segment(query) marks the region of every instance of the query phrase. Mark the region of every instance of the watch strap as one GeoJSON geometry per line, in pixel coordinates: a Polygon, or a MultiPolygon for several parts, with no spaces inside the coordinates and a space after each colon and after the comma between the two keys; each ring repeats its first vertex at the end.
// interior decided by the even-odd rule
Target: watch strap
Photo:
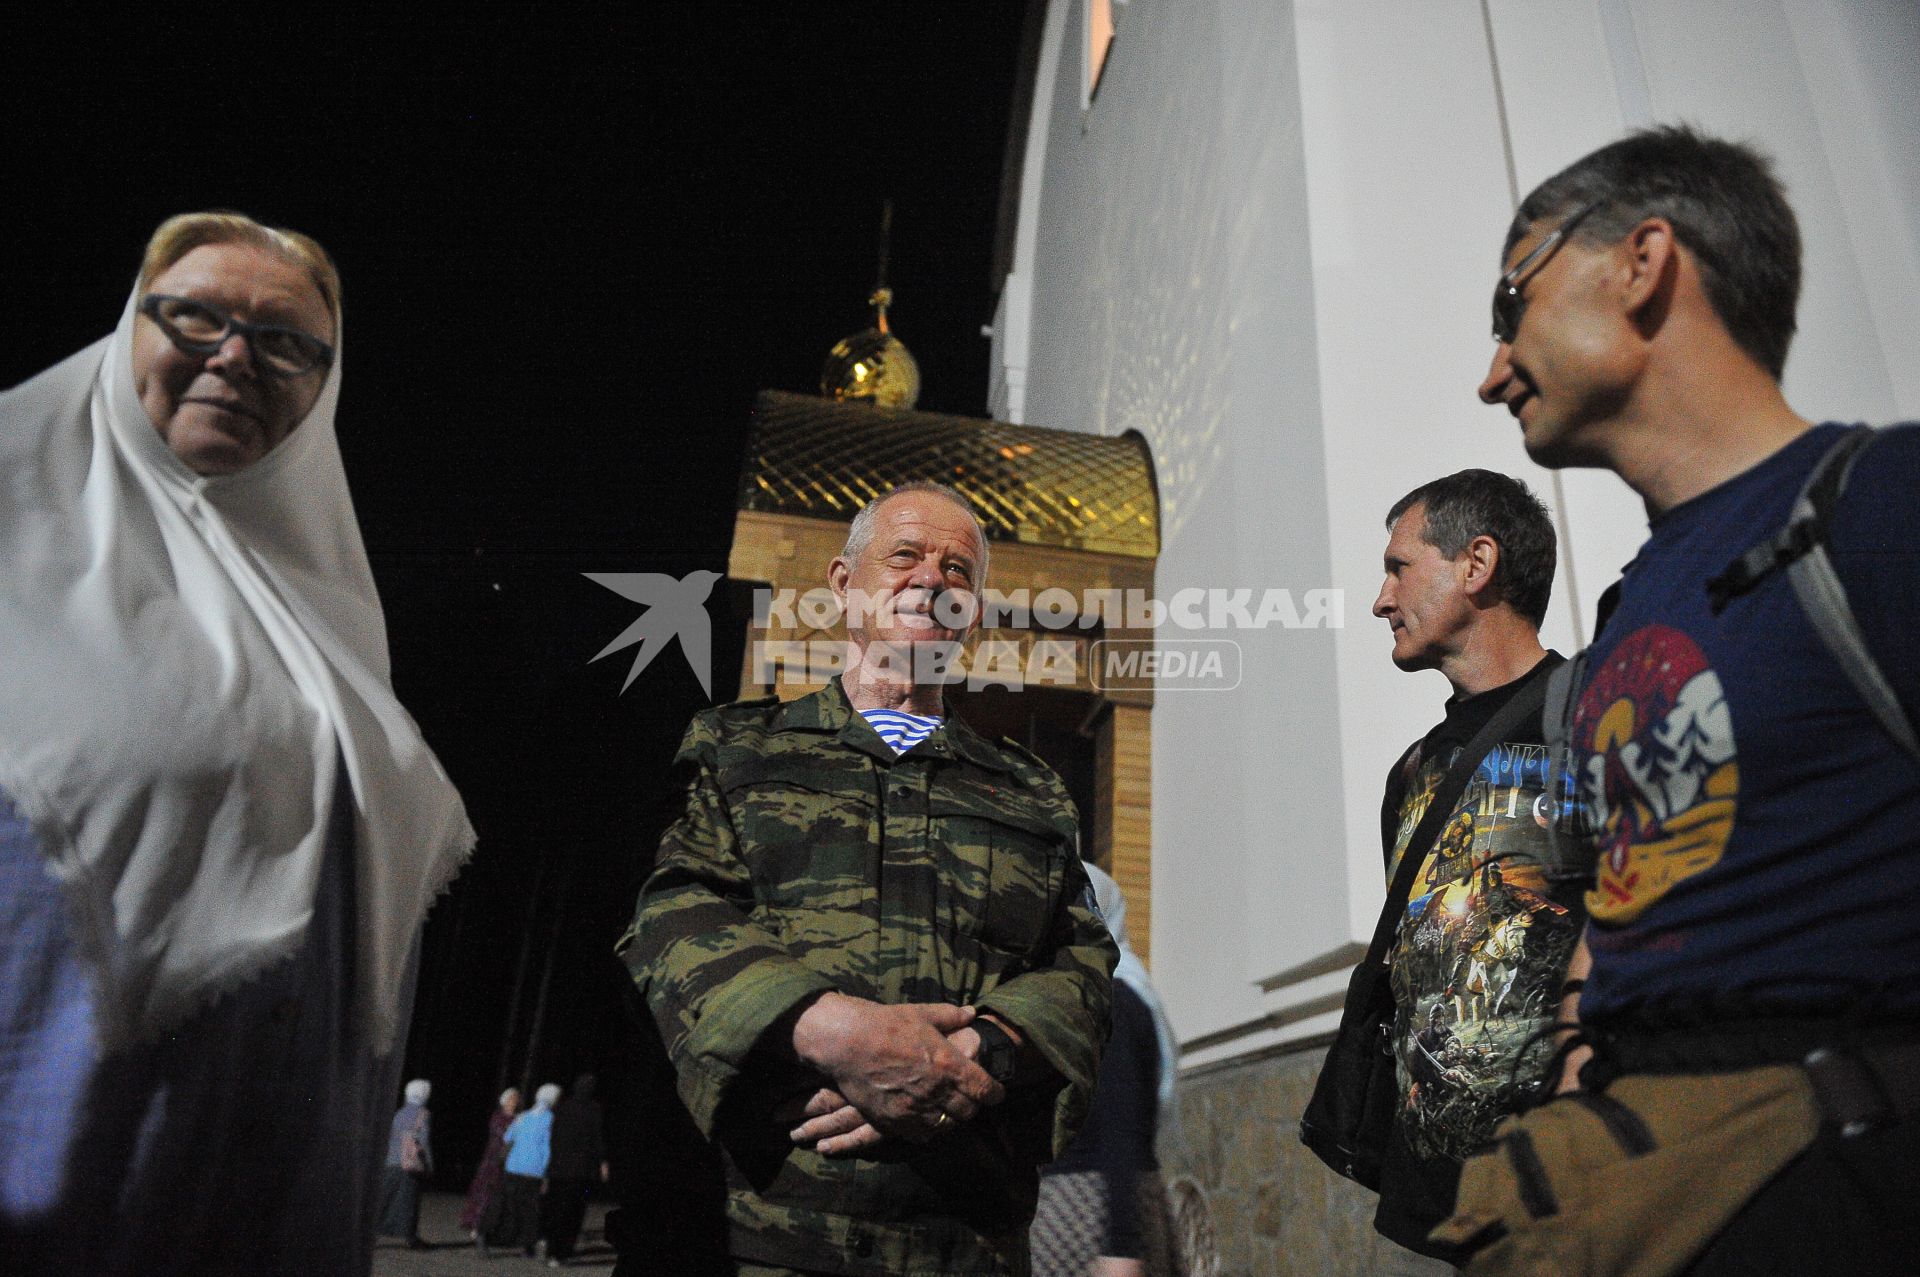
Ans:
{"type": "Polygon", "coordinates": [[[983,1069],[998,1082],[1005,1083],[1010,1081],[1017,1068],[1018,1048],[1010,1034],[991,1020],[978,1017],[971,1026],[981,1040],[978,1061],[983,1069]]]}

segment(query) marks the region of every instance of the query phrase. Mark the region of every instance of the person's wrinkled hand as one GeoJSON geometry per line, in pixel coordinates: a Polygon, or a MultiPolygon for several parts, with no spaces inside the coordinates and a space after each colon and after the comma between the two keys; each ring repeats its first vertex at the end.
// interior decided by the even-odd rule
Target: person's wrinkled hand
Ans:
{"type": "MultiPolygon", "coordinates": [[[[808,1119],[789,1133],[795,1144],[810,1144],[826,1156],[845,1156],[879,1144],[886,1137],[837,1091],[823,1087],[802,1104],[797,1102],[776,1112],[776,1117],[785,1120],[808,1119]]],[[[948,1042],[968,1060],[977,1062],[980,1046],[980,1034],[969,1025],[945,1034],[948,1042]]],[[[936,1129],[945,1131],[960,1123],[939,1124],[936,1118],[936,1129]]],[[[921,1007],[940,1004],[910,1004],[921,1007]]]]}
{"type": "Polygon", "coordinates": [[[837,1091],[823,1087],[795,1111],[776,1113],[778,1117],[802,1122],[789,1133],[793,1143],[812,1146],[816,1151],[828,1156],[843,1156],[878,1144],[886,1138],[863,1114],[837,1091]]]}
{"type": "Polygon", "coordinates": [[[814,1094],[800,1113],[809,1120],[791,1133],[796,1143],[810,1143],[824,1155],[843,1155],[873,1146],[888,1135],[921,1142],[972,1118],[982,1107],[1000,1102],[1005,1092],[972,1058],[978,1051],[977,1035],[967,1031],[973,1050],[949,1039],[966,1029],[976,1015],[972,1008],[935,1004],[885,1005],[830,992],[806,1009],[795,1023],[792,1043],[799,1058],[828,1076],[833,1085],[814,1094]]]}
{"type": "Polygon", "coordinates": [[[978,1032],[970,1025],[951,1032],[946,1035],[950,1045],[967,1059],[971,1061],[978,1061],[981,1040],[978,1032]]]}

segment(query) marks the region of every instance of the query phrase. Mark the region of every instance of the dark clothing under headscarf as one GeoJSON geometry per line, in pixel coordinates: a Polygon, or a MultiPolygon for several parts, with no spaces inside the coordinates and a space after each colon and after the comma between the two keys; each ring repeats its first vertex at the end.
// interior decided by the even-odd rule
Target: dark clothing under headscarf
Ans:
{"type": "Polygon", "coordinates": [[[1127,943],[1125,899],[1116,881],[1095,866],[1086,867],[1102,914],[1122,954],[1114,973],[1111,1025],[1086,1123],[1059,1160],[1042,1170],[1039,1200],[1030,1233],[1035,1277],[1080,1277],[1099,1256],[1140,1259],[1150,1277],[1164,1277],[1179,1270],[1171,1245],[1166,1195],[1159,1177],[1155,1143],[1160,1122],[1170,1112],[1178,1050],[1143,964],[1127,943]]]}
{"type": "Polygon", "coordinates": [[[555,1107],[547,1178],[548,1186],[543,1205],[550,1257],[564,1262],[572,1254],[583,1223],[588,1199],[605,1160],[602,1108],[594,1099],[594,1079],[583,1076],[555,1107]]]}
{"type": "Polygon", "coordinates": [[[547,1172],[548,1179],[597,1179],[605,1156],[602,1107],[593,1097],[594,1088],[591,1079],[583,1079],[555,1106],[551,1136],[551,1151],[547,1172]]]}
{"type": "Polygon", "coordinates": [[[1142,1233],[1137,1182],[1143,1174],[1158,1170],[1155,1142],[1157,1110],[1157,1082],[1160,1075],[1159,1045],[1151,1012],[1129,986],[1118,982],[1114,991],[1111,1035],[1103,1054],[1094,1099],[1085,1126],[1060,1159],[1043,1171],[1043,1176],[1086,1171],[1100,1172],[1110,1187],[1105,1235],[1097,1253],[1104,1256],[1141,1257],[1142,1233]]]}

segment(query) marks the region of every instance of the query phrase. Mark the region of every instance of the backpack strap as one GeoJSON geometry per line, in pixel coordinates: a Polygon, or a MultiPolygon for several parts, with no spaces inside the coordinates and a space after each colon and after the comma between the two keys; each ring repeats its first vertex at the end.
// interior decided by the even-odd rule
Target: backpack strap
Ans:
{"type": "Polygon", "coordinates": [[[1789,566],[1788,576],[1803,610],[1883,728],[1907,754],[1920,763],[1920,742],[1895,692],[1869,650],[1843,586],[1823,545],[1816,544],[1807,554],[1789,566]]]}
{"type": "Polygon", "coordinates": [[[1549,679],[1559,673],[1560,658],[1550,652],[1541,662],[1548,667],[1548,679],[1536,677],[1502,706],[1461,750],[1429,800],[1422,817],[1405,844],[1362,965],[1383,964],[1409,898],[1414,877],[1436,843],[1484,758],[1506,737],[1540,715],[1549,679]]]}
{"type": "Polygon", "coordinates": [[[1871,654],[1826,547],[1832,515],[1861,452],[1877,437],[1872,427],[1861,425],[1847,430],[1815,464],[1794,503],[1785,526],[1735,559],[1724,571],[1708,583],[1709,603],[1715,615],[1777,570],[1784,569],[1803,612],[1875,718],[1905,753],[1920,763],[1920,742],[1889,681],[1871,654]]]}
{"type": "MultiPolygon", "coordinates": [[[[1544,742],[1548,748],[1550,759],[1565,760],[1569,755],[1574,713],[1579,694],[1584,684],[1592,643],[1551,672],[1546,690],[1542,721],[1544,742]]],[[[1622,582],[1617,580],[1602,592],[1597,604],[1593,640],[1597,640],[1618,606],[1622,582]]]]}
{"type": "Polygon", "coordinates": [[[1858,426],[1849,429],[1817,460],[1791,508],[1786,524],[1771,536],[1750,547],[1707,584],[1710,607],[1716,616],[1734,600],[1750,592],[1775,571],[1786,568],[1811,553],[1827,536],[1832,511],[1846,485],[1859,452],[1874,438],[1872,427],[1858,426]]]}

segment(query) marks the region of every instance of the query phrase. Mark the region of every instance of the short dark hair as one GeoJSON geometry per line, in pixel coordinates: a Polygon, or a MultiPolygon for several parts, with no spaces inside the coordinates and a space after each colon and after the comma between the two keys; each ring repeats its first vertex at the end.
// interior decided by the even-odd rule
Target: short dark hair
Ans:
{"type": "Polygon", "coordinates": [[[1390,531],[1407,511],[1417,505],[1424,506],[1426,524],[1423,539],[1450,560],[1458,556],[1476,536],[1491,536],[1501,550],[1493,582],[1508,605],[1537,629],[1545,619],[1556,564],[1557,540],[1551,515],[1524,482],[1506,475],[1482,469],[1467,469],[1431,481],[1412,490],[1393,505],[1385,521],[1390,531]]]}
{"type": "Polygon", "coordinates": [[[1590,244],[1616,243],[1646,216],[1663,216],[1698,262],[1708,301],[1734,341],[1778,382],[1794,335],[1801,278],[1801,240],[1797,221],[1768,157],[1748,145],[1707,136],[1684,124],[1642,129],[1591,153],[1540,184],[1522,202],[1508,231],[1503,260],[1538,220],[1559,218],[1592,201],[1600,204],[1575,231],[1572,239],[1590,244]]]}

